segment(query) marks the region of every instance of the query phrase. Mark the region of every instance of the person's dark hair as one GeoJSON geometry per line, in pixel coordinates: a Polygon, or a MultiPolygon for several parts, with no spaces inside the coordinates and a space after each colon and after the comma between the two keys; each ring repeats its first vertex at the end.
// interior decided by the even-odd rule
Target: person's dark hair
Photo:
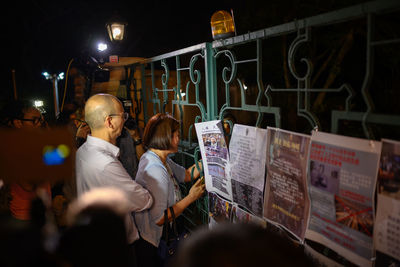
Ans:
{"type": "Polygon", "coordinates": [[[126,121],[124,125],[127,129],[132,130],[134,130],[138,128],[136,121],[134,118],[130,116],[127,121],[126,121]]]}
{"type": "Polygon", "coordinates": [[[171,144],[171,140],[175,131],[179,130],[180,125],[178,121],[170,115],[162,113],[158,113],[151,118],[146,125],[143,136],[143,144],[146,149],[152,148],[162,150],[168,150],[171,144]]]}
{"type": "Polygon", "coordinates": [[[72,266],[129,266],[129,252],[127,249],[126,233],[124,219],[110,208],[100,204],[93,204],[80,212],[72,225],[65,230],[61,236],[57,249],[57,254],[62,261],[72,266]]]}
{"type": "Polygon", "coordinates": [[[298,266],[305,267],[314,266],[311,260],[305,254],[303,250],[300,246],[296,246],[291,240],[277,233],[254,224],[237,223],[239,224],[225,223],[217,226],[211,229],[205,228],[201,228],[193,232],[182,244],[171,266],[198,267],[208,266],[209,267],[229,267],[256,266],[278,266],[285,267],[298,266]]]}
{"type": "Polygon", "coordinates": [[[4,107],[2,113],[3,118],[2,119],[3,123],[6,125],[15,119],[21,119],[25,116],[24,115],[29,109],[34,107],[32,103],[30,101],[26,100],[15,100],[7,103],[4,107]]]}

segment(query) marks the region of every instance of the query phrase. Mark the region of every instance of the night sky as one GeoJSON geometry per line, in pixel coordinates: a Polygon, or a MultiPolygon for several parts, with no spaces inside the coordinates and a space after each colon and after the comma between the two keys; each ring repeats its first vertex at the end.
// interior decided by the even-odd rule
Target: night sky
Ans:
{"type": "Polygon", "coordinates": [[[3,28],[6,32],[3,35],[6,46],[3,57],[2,83],[1,98],[2,102],[13,97],[13,91],[11,69],[15,70],[18,96],[22,98],[33,98],[51,95],[52,91],[51,82],[45,80],[41,74],[44,70],[53,73],[65,72],[71,59],[80,57],[84,54],[97,56],[96,45],[100,40],[109,42],[104,24],[116,13],[127,21],[128,25],[126,40],[118,47],[109,47],[110,53],[134,57],[151,57],[204,42],[212,42],[210,19],[215,11],[223,9],[228,11],[232,8],[234,12],[238,34],[244,33],[284,23],[284,16],[301,18],[322,13],[340,7],[348,6],[357,2],[366,2],[361,0],[345,1],[300,1],[278,0],[260,1],[253,0],[241,1],[194,1],[176,2],[151,0],[139,1],[15,1],[7,4],[2,13],[3,28]],[[323,3],[324,7],[317,6],[323,3]]]}
{"type": "MultiPolygon", "coordinates": [[[[145,1],[51,1],[14,1],[3,13],[2,19],[7,26],[3,28],[6,32],[5,37],[7,47],[6,58],[6,69],[3,73],[6,82],[1,94],[4,99],[13,95],[11,70],[15,68],[18,92],[21,97],[48,93],[51,88],[51,82],[45,80],[40,72],[58,73],[66,70],[70,60],[86,54],[97,56],[96,45],[99,41],[109,41],[104,24],[112,17],[115,12],[128,22],[127,35],[125,41],[117,47],[112,47],[109,42],[109,48],[121,56],[144,57],[150,57],[207,41],[212,41],[210,26],[210,17],[218,8],[205,2],[198,7],[200,3],[192,4],[187,3],[183,5],[171,4],[166,1],[145,0],[145,1]]],[[[230,1],[220,1],[219,7],[230,9],[230,5],[223,4],[230,1]]]]}

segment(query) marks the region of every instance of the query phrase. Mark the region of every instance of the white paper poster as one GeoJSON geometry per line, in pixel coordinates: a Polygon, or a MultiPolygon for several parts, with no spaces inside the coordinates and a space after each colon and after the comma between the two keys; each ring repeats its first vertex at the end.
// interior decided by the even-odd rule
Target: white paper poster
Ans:
{"type": "Polygon", "coordinates": [[[267,141],[267,130],[265,129],[248,126],[245,125],[235,124],[233,130],[229,147],[229,157],[230,155],[229,166],[227,169],[227,176],[231,177],[233,201],[244,207],[256,215],[260,217],[262,216],[263,206],[263,192],[265,180],[266,145],[267,141]]]}
{"type": "Polygon", "coordinates": [[[215,120],[206,122],[196,123],[195,126],[200,148],[201,154],[203,161],[203,166],[205,177],[206,190],[210,192],[215,192],[227,199],[232,201],[232,191],[230,178],[226,177],[225,170],[226,166],[229,161],[229,155],[223,132],[222,124],[220,120],[215,120]]]}
{"type": "Polygon", "coordinates": [[[328,247],[335,251],[353,263],[363,266],[371,266],[374,255],[373,243],[374,213],[374,197],[378,167],[381,150],[381,142],[367,140],[319,132],[312,132],[308,165],[308,185],[311,204],[309,222],[305,237],[328,247]]]}
{"type": "Polygon", "coordinates": [[[382,139],[382,149],[378,177],[378,189],[377,210],[374,233],[375,245],[377,250],[390,256],[400,261],[400,142],[382,139]]]}

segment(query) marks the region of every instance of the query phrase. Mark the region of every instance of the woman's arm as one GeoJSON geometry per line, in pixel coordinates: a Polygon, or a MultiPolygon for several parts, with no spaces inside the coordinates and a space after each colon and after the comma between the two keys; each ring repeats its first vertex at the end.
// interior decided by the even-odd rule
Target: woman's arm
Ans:
{"type": "MultiPolygon", "coordinates": [[[[205,184],[203,183],[203,179],[200,179],[196,181],[196,182],[191,188],[188,195],[184,198],[172,206],[174,211],[175,217],[177,217],[191,204],[202,196],[205,190],[205,184]]],[[[164,217],[162,217],[157,223],[158,226],[162,226],[164,223],[164,217]]],[[[168,221],[172,221],[172,216],[168,208],[168,221]]]]}

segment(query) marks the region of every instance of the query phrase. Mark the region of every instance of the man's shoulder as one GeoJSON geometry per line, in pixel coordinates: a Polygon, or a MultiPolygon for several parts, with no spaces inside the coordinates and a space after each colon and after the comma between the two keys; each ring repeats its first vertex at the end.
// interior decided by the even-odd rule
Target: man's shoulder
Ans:
{"type": "Polygon", "coordinates": [[[76,155],[77,159],[79,159],[83,160],[87,162],[93,162],[96,164],[100,165],[108,163],[116,160],[116,159],[113,154],[108,151],[105,149],[99,146],[95,146],[91,145],[86,142],[77,150],[76,155]]]}

